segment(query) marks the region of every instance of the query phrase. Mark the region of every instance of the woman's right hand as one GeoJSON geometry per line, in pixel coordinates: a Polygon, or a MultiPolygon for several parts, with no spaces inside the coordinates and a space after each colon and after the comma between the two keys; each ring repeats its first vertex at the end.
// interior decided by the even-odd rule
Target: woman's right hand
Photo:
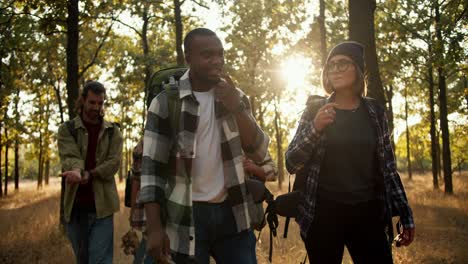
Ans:
{"type": "Polygon", "coordinates": [[[313,124],[316,131],[320,133],[321,132],[328,126],[332,123],[334,122],[336,114],[334,107],[338,105],[339,104],[333,103],[327,103],[319,109],[313,121],[313,124]]]}

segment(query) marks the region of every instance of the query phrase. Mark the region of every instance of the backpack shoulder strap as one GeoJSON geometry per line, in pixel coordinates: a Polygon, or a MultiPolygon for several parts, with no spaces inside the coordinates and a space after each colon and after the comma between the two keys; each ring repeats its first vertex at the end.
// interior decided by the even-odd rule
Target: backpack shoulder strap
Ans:
{"type": "Polygon", "coordinates": [[[72,136],[73,137],[75,142],[77,142],[77,131],[75,127],[74,122],[73,120],[69,120],[65,122],[65,124],[69,132],[72,136]]]}

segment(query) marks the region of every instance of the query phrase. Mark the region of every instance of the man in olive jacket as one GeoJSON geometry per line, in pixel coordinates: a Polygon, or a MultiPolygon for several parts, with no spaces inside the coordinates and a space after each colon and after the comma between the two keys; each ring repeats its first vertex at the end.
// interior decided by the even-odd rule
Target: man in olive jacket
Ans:
{"type": "Polygon", "coordinates": [[[114,176],[119,167],[122,151],[122,136],[118,125],[103,120],[103,107],[106,95],[105,88],[101,83],[94,81],[89,81],[85,84],[77,105],[77,117],[61,125],[58,131],[58,149],[63,172],[62,176],[66,180],[64,200],[64,216],[66,223],[66,231],[71,243],[78,263],[112,263],[113,257],[113,214],[119,210],[119,199],[114,176]]]}

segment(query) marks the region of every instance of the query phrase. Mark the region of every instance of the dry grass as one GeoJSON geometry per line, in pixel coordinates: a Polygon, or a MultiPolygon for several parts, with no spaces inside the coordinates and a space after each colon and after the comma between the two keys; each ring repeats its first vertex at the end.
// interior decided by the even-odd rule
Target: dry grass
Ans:
{"type": "MultiPolygon", "coordinates": [[[[409,199],[415,214],[417,236],[413,244],[406,248],[394,248],[394,263],[468,263],[468,252],[466,248],[468,241],[468,172],[461,175],[455,174],[453,179],[455,195],[451,196],[445,195],[442,190],[432,191],[432,181],[430,175],[415,175],[412,181],[406,180],[407,176],[402,174],[409,199]]],[[[19,192],[13,192],[6,198],[0,200],[0,263],[73,263],[73,257],[71,249],[67,240],[57,228],[59,191],[59,184],[58,180],[53,180],[49,186],[37,191],[34,183],[21,183],[19,192]]],[[[304,260],[305,250],[299,235],[297,223],[290,221],[288,238],[282,238],[284,225],[284,219],[280,217],[280,227],[278,231],[278,237],[274,239],[273,263],[290,264],[297,264],[304,260]]],[[[115,215],[114,263],[131,263],[132,258],[125,256],[120,248],[120,239],[124,233],[128,231],[128,208],[122,208],[120,212],[115,215]]],[[[264,229],[257,245],[257,257],[259,263],[268,263],[269,235],[268,229],[264,229]]],[[[287,191],[285,187],[279,191],[276,184],[270,184],[270,189],[276,194],[287,191]]],[[[350,257],[346,254],[343,263],[351,263],[350,257]]],[[[123,184],[119,184],[119,192],[123,194],[123,184]]]]}

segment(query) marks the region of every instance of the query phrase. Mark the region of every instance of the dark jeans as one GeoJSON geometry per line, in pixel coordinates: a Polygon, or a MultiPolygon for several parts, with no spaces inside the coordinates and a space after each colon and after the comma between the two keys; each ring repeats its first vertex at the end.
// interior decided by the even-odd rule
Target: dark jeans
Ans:
{"type": "Polygon", "coordinates": [[[96,213],[91,211],[81,210],[74,208],[69,222],[66,227],[68,237],[71,242],[73,250],[77,259],[77,263],[104,264],[113,264],[113,215],[103,218],[96,218],[96,213]],[[88,240],[85,244],[81,239],[81,237],[86,234],[81,230],[80,225],[83,221],[87,221],[87,232],[88,240]],[[83,260],[79,259],[80,253],[83,250],[82,245],[87,245],[87,250],[88,260],[83,260]]]}
{"type": "Polygon", "coordinates": [[[351,205],[328,200],[324,200],[319,197],[316,208],[316,213],[312,224],[305,239],[303,238],[311,264],[322,263],[330,264],[342,262],[344,246],[346,246],[352,258],[353,262],[358,264],[369,263],[392,263],[391,249],[384,230],[384,223],[381,211],[381,203],[378,201],[372,201],[351,205]]]}
{"type": "Polygon", "coordinates": [[[201,264],[209,264],[210,254],[216,261],[216,263],[229,264],[257,264],[255,247],[256,245],[256,239],[252,230],[246,230],[238,233],[231,206],[226,202],[216,204],[200,202],[194,202],[193,207],[193,211],[195,227],[195,245],[196,263],[201,264]]]}

